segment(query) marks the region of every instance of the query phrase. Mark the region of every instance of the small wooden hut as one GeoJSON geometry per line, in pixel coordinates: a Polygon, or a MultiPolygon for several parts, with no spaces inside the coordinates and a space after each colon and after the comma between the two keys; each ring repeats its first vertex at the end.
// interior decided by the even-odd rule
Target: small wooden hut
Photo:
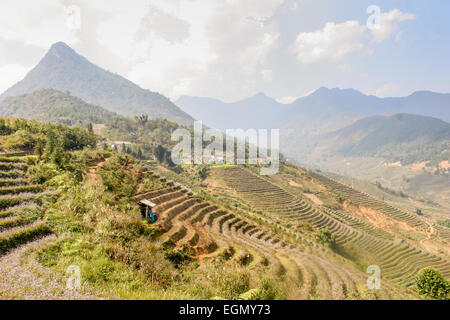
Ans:
{"type": "Polygon", "coordinates": [[[150,201],[146,199],[143,199],[138,202],[142,216],[144,219],[149,218],[151,218],[153,222],[156,222],[156,209],[157,205],[150,201]]]}

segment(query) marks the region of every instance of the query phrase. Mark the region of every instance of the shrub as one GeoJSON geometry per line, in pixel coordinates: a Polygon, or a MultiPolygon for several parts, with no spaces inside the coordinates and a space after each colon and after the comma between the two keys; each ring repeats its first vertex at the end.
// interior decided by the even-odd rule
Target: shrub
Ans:
{"type": "Polygon", "coordinates": [[[259,298],[261,291],[260,289],[252,289],[248,291],[240,295],[239,294],[238,300],[260,300],[259,298]]]}
{"type": "Polygon", "coordinates": [[[219,296],[229,300],[238,298],[241,294],[249,290],[250,282],[249,274],[245,272],[241,272],[234,270],[227,272],[224,270],[214,275],[216,276],[214,283],[219,292],[219,296]]]}
{"type": "Polygon", "coordinates": [[[61,174],[61,172],[57,165],[49,163],[42,163],[33,166],[29,168],[28,173],[33,183],[42,184],[61,174]]]}
{"type": "Polygon", "coordinates": [[[133,163],[133,159],[127,155],[116,155],[101,168],[100,167],[99,173],[103,180],[104,184],[109,191],[116,193],[118,197],[129,197],[135,194],[138,184],[138,173],[132,170],[130,165],[133,163]]]}
{"type": "Polygon", "coordinates": [[[250,264],[253,259],[252,255],[247,252],[242,252],[238,258],[238,262],[241,266],[245,266],[250,264]]]}
{"type": "Polygon", "coordinates": [[[179,268],[182,265],[187,262],[191,261],[191,256],[187,253],[182,250],[180,250],[177,248],[168,251],[165,255],[166,259],[173,263],[175,267],[179,268]]]}
{"type": "Polygon", "coordinates": [[[285,298],[275,287],[271,282],[265,279],[263,279],[261,283],[260,287],[253,289],[250,290],[240,295],[239,294],[238,300],[278,300],[285,299],[285,298]]]}
{"type": "Polygon", "coordinates": [[[281,293],[269,280],[265,279],[264,278],[260,287],[259,300],[282,300],[286,298],[281,294],[281,293]]]}
{"type": "Polygon", "coordinates": [[[439,271],[433,268],[424,268],[418,275],[415,280],[418,293],[428,299],[439,300],[446,300],[450,299],[450,282],[445,280],[442,275],[439,271]]]}
{"type": "Polygon", "coordinates": [[[316,234],[316,238],[319,243],[325,246],[332,248],[334,248],[336,244],[336,236],[330,232],[328,228],[326,228],[319,230],[316,234]]]}
{"type": "Polygon", "coordinates": [[[13,150],[19,150],[30,149],[34,147],[35,140],[32,134],[26,130],[22,129],[17,131],[13,134],[7,137],[5,142],[4,143],[5,148],[13,150]]]}

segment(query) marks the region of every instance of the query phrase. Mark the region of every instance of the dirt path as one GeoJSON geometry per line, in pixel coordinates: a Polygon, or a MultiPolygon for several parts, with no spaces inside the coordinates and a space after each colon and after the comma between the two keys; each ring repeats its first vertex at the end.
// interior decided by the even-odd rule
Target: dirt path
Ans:
{"type": "Polygon", "coordinates": [[[98,169],[104,165],[106,161],[104,161],[99,163],[96,166],[90,167],[89,166],[89,170],[86,176],[87,181],[92,182],[99,179],[97,173],[98,169]]]}
{"type": "Polygon", "coordinates": [[[433,224],[426,221],[425,220],[426,225],[427,223],[429,227],[429,231],[428,229],[426,233],[427,238],[425,239],[423,239],[419,242],[422,244],[424,244],[424,241],[429,240],[431,240],[432,237],[436,232],[433,226],[433,224]]]}
{"type": "Polygon", "coordinates": [[[316,195],[312,194],[310,194],[304,193],[304,196],[308,198],[316,204],[319,205],[323,205],[323,203],[316,195]]]}
{"type": "Polygon", "coordinates": [[[83,300],[104,299],[97,295],[91,294],[88,289],[81,287],[81,290],[71,290],[66,288],[67,280],[61,275],[56,273],[50,269],[43,266],[33,258],[32,252],[37,249],[41,248],[56,240],[56,236],[52,235],[30,243],[19,248],[0,258],[0,300],[83,300]]]}

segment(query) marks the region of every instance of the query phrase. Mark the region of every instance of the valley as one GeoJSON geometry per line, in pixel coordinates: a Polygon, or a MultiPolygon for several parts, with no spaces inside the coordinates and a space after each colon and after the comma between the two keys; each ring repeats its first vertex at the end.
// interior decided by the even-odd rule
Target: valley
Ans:
{"type": "Polygon", "coordinates": [[[235,103],[226,103],[212,99],[185,97],[179,99],[180,108],[162,95],[144,89],[91,63],[63,43],[55,43],[37,66],[24,79],[0,96],[0,269],[6,276],[0,282],[0,299],[261,300],[404,300],[425,298],[418,289],[418,280],[424,271],[432,270],[445,280],[450,278],[449,178],[448,151],[450,128],[446,121],[431,116],[445,117],[447,95],[421,92],[405,98],[383,99],[364,95],[356,91],[322,88],[290,104],[281,104],[263,94],[235,103]],[[172,134],[179,128],[194,133],[194,118],[221,130],[229,128],[280,128],[281,153],[279,172],[268,176],[260,175],[263,162],[237,164],[174,163],[172,134]],[[426,97],[431,105],[426,114],[416,114],[416,101],[426,97]],[[380,286],[375,289],[367,283],[379,272],[380,286]],[[68,279],[77,284],[77,288],[67,287],[68,279]],[[153,216],[147,215],[150,206],[153,216]]]}

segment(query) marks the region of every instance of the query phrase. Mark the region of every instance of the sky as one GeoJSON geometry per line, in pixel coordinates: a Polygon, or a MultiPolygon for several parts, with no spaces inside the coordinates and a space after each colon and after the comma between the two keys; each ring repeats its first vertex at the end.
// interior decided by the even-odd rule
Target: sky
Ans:
{"type": "Polygon", "coordinates": [[[183,95],[213,97],[229,102],[244,99],[261,92],[282,102],[288,103],[323,86],[333,88],[352,88],[381,97],[408,95],[419,89],[450,93],[450,1],[434,0],[215,0],[55,0],[1,0],[0,5],[0,93],[24,77],[43,57],[53,43],[63,41],[94,63],[129,79],[144,88],[159,92],[174,100],[183,95]]]}

